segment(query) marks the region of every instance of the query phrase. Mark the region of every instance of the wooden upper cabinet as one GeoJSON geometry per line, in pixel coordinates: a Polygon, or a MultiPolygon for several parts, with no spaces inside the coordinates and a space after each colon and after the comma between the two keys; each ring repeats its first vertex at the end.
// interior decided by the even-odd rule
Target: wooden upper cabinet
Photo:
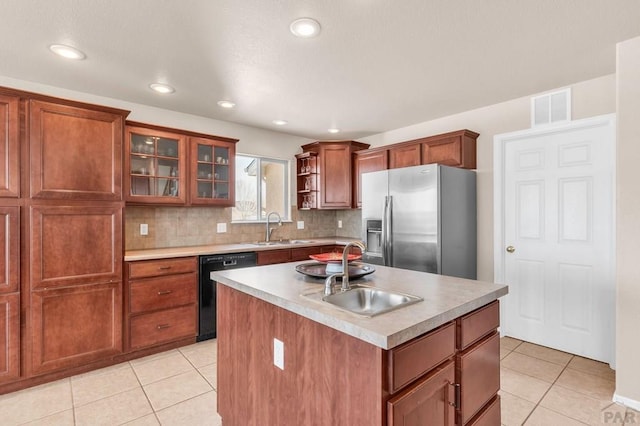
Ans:
{"type": "Polygon", "coordinates": [[[124,119],[126,112],[97,107],[93,109],[89,106],[73,106],[32,99],[29,103],[30,172],[30,194],[33,199],[69,199],[118,201],[122,199],[122,143],[124,119]]]}
{"type": "Polygon", "coordinates": [[[187,139],[185,135],[154,128],[128,125],[126,129],[125,172],[125,201],[134,203],[167,204],[185,204],[187,200],[186,182],[187,178],[187,139]]]}
{"type": "Polygon", "coordinates": [[[421,164],[421,147],[420,143],[414,143],[410,144],[402,144],[390,147],[389,150],[389,169],[415,166],[421,164]]]}
{"type": "Polygon", "coordinates": [[[19,110],[20,101],[18,97],[2,95],[0,95],[0,193],[0,197],[7,197],[16,198],[20,196],[19,145],[19,131],[20,127],[19,110]]]}
{"type": "Polygon", "coordinates": [[[310,204],[310,208],[327,209],[347,209],[352,207],[352,184],[353,153],[359,150],[366,149],[370,145],[352,141],[319,141],[302,146],[303,151],[315,152],[317,156],[315,174],[315,188],[311,195],[315,198],[310,204]]]}
{"type": "Polygon", "coordinates": [[[428,138],[422,143],[422,164],[426,164],[437,163],[450,166],[468,169],[476,169],[476,140],[479,134],[466,130],[455,132],[428,138]]]}
{"type": "Polygon", "coordinates": [[[190,154],[189,158],[190,164],[190,203],[200,205],[235,206],[235,140],[227,139],[213,139],[197,137],[191,137],[190,142],[190,154]]]}
{"type": "Polygon", "coordinates": [[[362,204],[361,183],[363,173],[384,170],[388,169],[388,162],[389,152],[386,148],[382,150],[376,149],[364,150],[355,152],[354,157],[354,186],[353,190],[355,194],[353,198],[355,208],[359,208],[362,204]]]}

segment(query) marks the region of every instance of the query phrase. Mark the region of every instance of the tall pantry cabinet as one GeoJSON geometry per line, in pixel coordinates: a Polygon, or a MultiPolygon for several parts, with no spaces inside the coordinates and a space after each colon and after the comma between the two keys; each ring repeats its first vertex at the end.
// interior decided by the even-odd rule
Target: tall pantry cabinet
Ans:
{"type": "Polygon", "coordinates": [[[123,252],[122,219],[124,205],[122,198],[122,148],[126,111],[58,99],[0,87],[0,244],[0,385],[0,393],[12,382],[34,379],[44,374],[59,372],[122,353],[122,258],[123,252]]]}

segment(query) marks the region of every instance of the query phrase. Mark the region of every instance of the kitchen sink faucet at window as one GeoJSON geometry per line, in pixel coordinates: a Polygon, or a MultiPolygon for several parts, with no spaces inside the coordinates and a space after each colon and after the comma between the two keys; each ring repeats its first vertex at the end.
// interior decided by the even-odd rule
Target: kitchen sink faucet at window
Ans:
{"type": "Polygon", "coordinates": [[[274,228],[270,228],[270,216],[272,215],[276,215],[278,219],[278,226],[282,226],[282,221],[281,217],[278,212],[273,211],[267,214],[266,223],[266,230],[265,241],[268,242],[270,241],[270,238],[274,228]]]}

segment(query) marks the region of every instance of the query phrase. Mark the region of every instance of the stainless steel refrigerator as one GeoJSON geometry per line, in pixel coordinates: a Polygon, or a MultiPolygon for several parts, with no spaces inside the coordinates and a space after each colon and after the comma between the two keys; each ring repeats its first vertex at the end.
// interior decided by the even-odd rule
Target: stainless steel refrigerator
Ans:
{"type": "Polygon", "coordinates": [[[362,175],[362,225],[363,239],[367,244],[367,249],[363,256],[363,261],[369,263],[472,279],[477,278],[476,175],[474,171],[434,164],[366,173],[362,175]]]}

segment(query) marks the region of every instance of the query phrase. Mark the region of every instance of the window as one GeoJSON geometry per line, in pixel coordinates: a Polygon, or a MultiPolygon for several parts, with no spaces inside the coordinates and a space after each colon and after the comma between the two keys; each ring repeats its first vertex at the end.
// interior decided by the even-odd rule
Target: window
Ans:
{"type": "Polygon", "coordinates": [[[269,158],[244,155],[236,155],[236,203],[232,210],[232,222],[252,222],[266,220],[267,214],[274,211],[280,214],[283,220],[290,220],[289,171],[289,161],[269,158]]]}

